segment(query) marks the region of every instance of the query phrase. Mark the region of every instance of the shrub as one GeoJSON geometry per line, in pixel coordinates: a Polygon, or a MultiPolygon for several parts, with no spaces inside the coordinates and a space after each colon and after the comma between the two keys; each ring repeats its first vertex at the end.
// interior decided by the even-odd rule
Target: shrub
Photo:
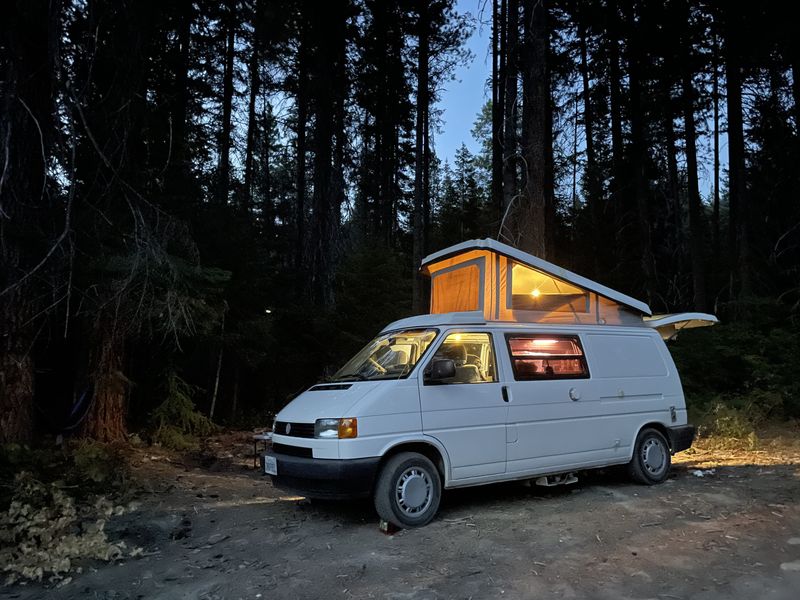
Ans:
{"type": "Polygon", "coordinates": [[[197,446],[196,436],[206,436],[216,430],[216,426],[208,418],[197,411],[192,398],[197,393],[198,388],[189,384],[172,371],[168,376],[164,401],[154,410],[151,417],[153,428],[152,441],[176,450],[186,450],[197,446]]]}

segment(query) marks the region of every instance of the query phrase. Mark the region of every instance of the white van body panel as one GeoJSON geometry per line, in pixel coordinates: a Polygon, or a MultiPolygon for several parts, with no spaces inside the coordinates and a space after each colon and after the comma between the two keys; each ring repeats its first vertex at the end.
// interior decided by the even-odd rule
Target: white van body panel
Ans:
{"type": "Polygon", "coordinates": [[[630,462],[637,434],[646,425],[658,424],[666,428],[687,424],[687,414],[679,377],[667,347],[656,329],[619,326],[530,324],[481,321],[472,313],[463,313],[463,323],[454,317],[435,324],[429,315],[396,323],[403,328],[435,327],[440,331],[431,348],[405,379],[350,383],[348,389],[304,392],[277,414],[278,421],[312,424],[319,418],[358,418],[358,435],[355,439],[339,440],[296,438],[275,431],[273,442],[312,449],[314,459],[359,459],[385,456],[404,444],[425,443],[435,448],[442,459],[444,488],[476,485],[630,462]],[[588,378],[516,381],[505,336],[517,334],[571,335],[579,337],[588,366],[588,378]],[[447,335],[454,332],[489,333],[493,338],[498,381],[466,384],[425,385],[422,374],[447,335]]]}
{"type": "Polygon", "coordinates": [[[381,382],[371,382],[365,381],[346,384],[347,389],[335,389],[335,385],[328,390],[324,384],[313,387],[299,395],[278,413],[277,417],[279,421],[294,422],[309,422],[313,423],[315,419],[328,418],[338,418],[350,416],[350,409],[362,398],[371,392],[380,392],[381,382]],[[310,415],[314,415],[314,419],[309,420],[310,415]]]}
{"type": "MultiPolygon", "coordinates": [[[[362,396],[358,403],[351,407],[349,414],[338,415],[342,417],[357,417],[358,421],[359,435],[356,439],[340,440],[340,458],[344,459],[377,456],[382,456],[386,449],[399,439],[420,439],[422,431],[420,407],[416,378],[376,382],[378,386],[368,394],[362,396]]],[[[362,385],[367,382],[361,382],[357,385],[362,385]]]]}

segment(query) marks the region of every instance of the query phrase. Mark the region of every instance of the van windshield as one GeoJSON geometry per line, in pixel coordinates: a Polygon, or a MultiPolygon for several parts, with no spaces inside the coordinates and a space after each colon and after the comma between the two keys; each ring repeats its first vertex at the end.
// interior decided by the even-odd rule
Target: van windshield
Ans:
{"type": "Polygon", "coordinates": [[[331,379],[335,381],[397,379],[407,376],[412,370],[436,336],[438,331],[434,329],[416,329],[388,333],[380,335],[369,343],[337,372],[331,379]]]}

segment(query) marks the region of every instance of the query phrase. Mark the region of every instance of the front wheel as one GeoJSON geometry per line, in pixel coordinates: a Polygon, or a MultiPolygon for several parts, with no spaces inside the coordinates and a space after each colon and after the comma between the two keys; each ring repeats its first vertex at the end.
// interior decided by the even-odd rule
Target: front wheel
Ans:
{"type": "Polygon", "coordinates": [[[411,452],[403,452],[389,458],[381,470],[374,493],[374,502],[377,513],[384,520],[398,527],[407,528],[424,526],[432,520],[438,510],[441,497],[441,479],[435,465],[426,457],[420,454],[411,452]]]}
{"type": "Polygon", "coordinates": [[[662,433],[654,429],[646,428],[641,431],[637,438],[632,459],[628,466],[628,472],[633,480],[642,484],[651,485],[663,482],[668,476],[671,464],[671,454],[667,440],[662,433]]]}

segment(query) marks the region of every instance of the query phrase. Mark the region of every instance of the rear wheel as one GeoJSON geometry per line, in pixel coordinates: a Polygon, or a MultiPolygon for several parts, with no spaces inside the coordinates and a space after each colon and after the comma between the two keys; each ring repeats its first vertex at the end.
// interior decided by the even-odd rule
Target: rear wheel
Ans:
{"type": "Polygon", "coordinates": [[[438,510],[441,497],[441,479],[435,465],[426,457],[420,454],[411,452],[403,452],[389,458],[380,472],[374,494],[374,500],[376,511],[382,519],[399,527],[407,528],[424,526],[432,520],[438,510]]]}
{"type": "Polygon", "coordinates": [[[668,476],[671,464],[671,455],[668,442],[662,433],[655,429],[645,428],[638,435],[632,459],[628,466],[628,473],[633,480],[642,484],[651,485],[663,482],[668,476]]]}

